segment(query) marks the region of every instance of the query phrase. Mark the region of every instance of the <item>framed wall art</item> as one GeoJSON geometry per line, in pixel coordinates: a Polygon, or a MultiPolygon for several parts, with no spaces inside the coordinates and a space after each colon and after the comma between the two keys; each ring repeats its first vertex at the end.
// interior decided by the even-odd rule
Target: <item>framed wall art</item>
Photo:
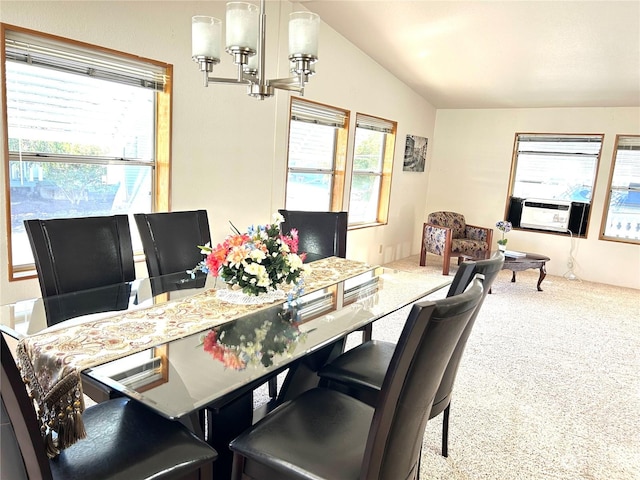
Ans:
{"type": "Polygon", "coordinates": [[[427,149],[428,140],[427,138],[414,135],[407,135],[406,138],[404,158],[403,171],[418,172],[424,172],[425,168],[427,149]]]}

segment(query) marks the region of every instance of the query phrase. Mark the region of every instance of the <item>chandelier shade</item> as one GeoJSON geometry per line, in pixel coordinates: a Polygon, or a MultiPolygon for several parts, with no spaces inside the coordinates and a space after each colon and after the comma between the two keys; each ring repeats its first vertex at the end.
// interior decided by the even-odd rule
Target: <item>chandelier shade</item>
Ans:
{"type": "Polygon", "coordinates": [[[225,51],[232,56],[238,72],[236,78],[221,78],[208,76],[220,61],[222,23],[218,18],[200,15],[192,17],[192,59],[198,63],[200,71],[204,73],[204,87],[212,83],[245,85],[250,96],[261,99],[273,96],[276,89],[294,91],[302,95],[309,77],[315,73],[314,64],[318,58],[318,41],[320,22],[319,16],[311,12],[302,11],[290,13],[288,33],[290,71],[294,76],[286,78],[266,80],[264,75],[265,67],[266,20],[265,0],[260,0],[260,7],[248,2],[228,2],[226,8],[226,18],[225,51]]]}
{"type": "Polygon", "coordinates": [[[205,16],[194,16],[192,19],[192,57],[195,58],[203,57],[209,59],[214,63],[218,63],[220,59],[221,29],[221,24],[220,20],[213,17],[205,16]]]}
{"type": "Polygon", "coordinates": [[[319,25],[320,21],[319,16],[310,12],[294,12],[290,14],[289,27],[289,57],[304,56],[309,56],[317,58],[318,52],[318,41],[319,25]]]}
{"type": "Polygon", "coordinates": [[[226,15],[226,48],[227,52],[232,53],[239,50],[249,51],[252,56],[257,52],[259,22],[259,12],[258,7],[252,4],[244,2],[231,2],[227,4],[226,15]]]}

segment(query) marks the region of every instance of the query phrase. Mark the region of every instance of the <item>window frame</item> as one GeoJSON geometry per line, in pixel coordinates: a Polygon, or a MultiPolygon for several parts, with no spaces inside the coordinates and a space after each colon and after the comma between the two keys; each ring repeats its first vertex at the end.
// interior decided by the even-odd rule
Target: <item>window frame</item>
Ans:
{"type": "Polygon", "coordinates": [[[354,134],[354,146],[351,164],[351,177],[349,195],[349,205],[351,202],[351,195],[353,191],[353,181],[356,176],[365,175],[369,176],[374,175],[380,177],[380,183],[378,195],[378,202],[376,216],[375,220],[369,221],[353,222],[349,217],[349,229],[356,229],[388,224],[388,220],[390,201],[390,196],[397,131],[397,122],[383,118],[361,113],[356,113],[356,126],[354,134]],[[358,173],[354,170],[355,164],[355,139],[358,133],[358,128],[379,131],[384,131],[385,135],[381,163],[379,172],[368,172],[358,173]]]}
{"type": "MultiPolygon", "coordinates": [[[[62,44],[71,49],[76,49],[89,53],[94,53],[96,57],[104,56],[115,57],[126,63],[149,64],[165,70],[164,86],[161,90],[157,90],[155,99],[154,160],[143,164],[150,165],[152,178],[152,192],[151,207],[153,211],[169,211],[170,207],[171,130],[172,126],[172,89],[173,65],[88,43],[0,22],[0,61],[4,67],[7,61],[7,34],[24,35],[40,39],[44,43],[62,44]]],[[[5,231],[7,238],[7,258],[9,282],[37,277],[35,264],[13,265],[12,229],[11,222],[10,161],[15,160],[15,154],[9,152],[7,81],[5,68],[3,68],[0,82],[4,140],[2,145],[4,157],[6,216],[5,231]]],[[[109,160],[105,158],[96,158],[84,156],[54,155],[47,159],[67,163],[86,163],[96,165],[106,165],[119,163],[117,159],[109,160]]],[[[137,251],[136,260],[141,261],[144,257],[137,251]]]]}
{"type": "Polygon", "coordinates": [[[329,194],[330,200],[329,211],[338,212],[342,210],[345,185],[346,164],[350,117],[350,111],[337,107],[297,97],[291,96],[289,104],[289,119],[287,135],[287,161],[284,204],[286,209],[297,209],[287,204],[289,184],[289,174],[294,173],[315,173],[327,175],[331,175],[332,180],[329,194]],[[304,116],[308,118],[306,122],[327,125],[322,118],[322,112],[326,111],[328,115],[332,112],[340,113],[344,118],[342,127],[336,125],[333,154],[333,164],[331,169],[317,169],[306,167],[291,167],[290,162],[290,151],[292,122],[297,120],[294,117],[297,102],[299,109],[308,109],[304,116]],[[315,114],[319,116],[314,119],[315,114]]]}
{"type": "MultiPolygon", "coordinates": [[[[605,138],[605,135],[601,133],[564,133],[516,132],[514,136],[514,140],[508,192],[506,201],[504,218],[508,219],[513,225],[513,229],[536,233],[566,236],[575,236],[578,238],[587,238],[588,231],[592,210],[594,193],[597,182],[600,166],[600,161],[605,138]],[[565,232],[525,227],[520,226],[519,222],[521,212],[516,210],[513,212],[511,211],[513,199],[518,197],[514,197],[514,192],[517,174],[520,137],[558,138],[560,142],[574,139],[584,138],[595,139],[599,138],[600,146],[595,162],[591,190],[591,197],[588,202],[583,202],[571,201],[572,203],[582,203],[586,205],[581,211],[578,209],[572,209],[569,218],[569,229],[571,229],[573,224],[577,221],[579,225],[577,232],[569,231],[565,232]],[[577,215],[581,217],[578,219],[572,215],[577,215]],[[584,217],[586,211],[586,220],[584,217]]],[[[558,200],[541,196],[536,198],[549,201],[558,200]]]]}
{"type": "MultiPolygon", "coordinates": [[[[612,156],[611,166],[607,186],[607,193],[603,209],[601,225],[599,235],[599,240],[616,242],[621,243],[636,244],[640,244],[640,239],[636,239],[621,237],[612,237],[605,234],[607,222],[609,217],[611,205],[610,204],[612,194],[614,190],[618,191],[637,192],[640,194],[640,188],[630,186],[625,189],[614,187],[612,185],[614,178],[618,153],[620,149],[620,144],[622,139],[636,139],[630,148],[636,149],[640,149],[640,134],[617,134],[615,140],[612,156]]],[[[640,177],[637,182],[640,184],[640,177]]]]}

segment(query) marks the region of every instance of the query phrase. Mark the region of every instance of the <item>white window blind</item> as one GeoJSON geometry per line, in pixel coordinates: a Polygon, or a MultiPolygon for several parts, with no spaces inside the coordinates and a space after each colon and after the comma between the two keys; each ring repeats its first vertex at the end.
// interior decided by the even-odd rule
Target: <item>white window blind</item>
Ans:
{"type": "Polygon", "coordinates": [[[513,190],[513,197],[569,200],[590,203],[602,141],[602,135],[565,135],[543,134],[517,134],[515,176],[513,190]]]}
{"type": "Polygon", "coordinates": [[[347,116],[344,110],[337,109],[327,106],[302,101],[297,99],[293,99],[291,107],[291,120],[340,128],[344,128],[347,116]]]}
{"type": "Polygon", "coordinates": [[[79,45],[60,42],[51,38],[31,35],[23,32],[7,31],[5,39],[5,51],[7,60],[79,75],[84,75],[95,78],[137,87],[163,90],[167,79],[164,67],[159,65],[114,54],[106,50],[87,49],[79,45]]]}
{"type": "Polygon", "coordinates": [[[394,123],[387,120],[360,114],[358,114],[356,124],[357,128],[362,128],[375,131],[386,133],[392,133],[394,129],[394,123]]]}

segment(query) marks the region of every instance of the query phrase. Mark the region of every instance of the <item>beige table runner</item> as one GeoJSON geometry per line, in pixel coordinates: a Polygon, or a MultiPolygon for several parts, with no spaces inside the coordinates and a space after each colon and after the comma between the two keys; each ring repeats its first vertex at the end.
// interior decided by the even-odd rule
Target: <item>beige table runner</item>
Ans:
{"type": "MultiPolygon", "coordinates": [[[[17,357],[22,376],[32,396],[37,404],[42,434],[45,439],[48,454],[52,459],[63,449],[86,436],[81,414],[84,410],[82,386],[80,375],[81,371],[161,344],[212,328],[245,315],[274,305],[274,303],[255,305],[226,303],[218,298],[214,288],[187,298],[68,327],[47,331],[24,338],[17,346],[17,357]]],[[[310,263],[311,272],[305,276],[304,293],[311,293],[375,268],[368,264],[334,257],[310,263]]]]}

